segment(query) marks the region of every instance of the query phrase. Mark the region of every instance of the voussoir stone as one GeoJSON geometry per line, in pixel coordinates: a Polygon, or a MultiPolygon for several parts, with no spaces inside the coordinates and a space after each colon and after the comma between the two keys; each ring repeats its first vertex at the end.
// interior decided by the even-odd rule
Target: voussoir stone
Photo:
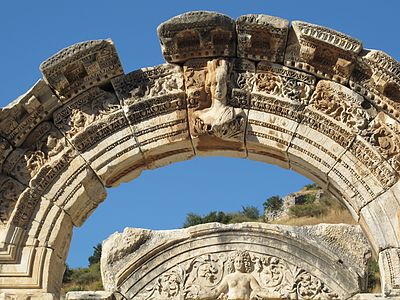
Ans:
{"type": "Polygon", "coordinates": [[[64,102],[84,91],[94,86],[104,85],[108,83],[112,78],[123,74],[122,67],[114,45],[111,40],[93,40],[75,44],[62,50],[41,64],[40,68],[45,80],[56,92],[60,99],[64,102]]]}
{"type": "Polygon", "coordinates": [[[236,21],[237,40],[237,57],[259,61],[263,60],[272,62],[281,63],[283,62],[289,27],[289,21],[281,18],[259,14],[249,14],[238,17],[236,21]]]}
{"type": "Polygon", "coordinates": [[[236,54],[236,39],[235,22],[229,17],[218,13],[205,11],[197,11],[181,14],[161,24],[157,29],[158,34],[160,41],[163,54],[167,62],[183,62],[192,58],[207,57],[234,57],[236,54]]]}

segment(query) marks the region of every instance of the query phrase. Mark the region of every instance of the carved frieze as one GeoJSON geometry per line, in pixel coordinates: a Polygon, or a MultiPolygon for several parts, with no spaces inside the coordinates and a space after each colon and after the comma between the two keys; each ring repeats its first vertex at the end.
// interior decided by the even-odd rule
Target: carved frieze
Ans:
{"type": "Polygon", "coordinates": [[[343,84],[347,83],[353,69],[358,54],[362,49],[362,43],[354,38],[328,28],[300,21],[293,21],[289,35],[288,42],[285,54],[285,66],[292,67],[314,74],[319,77],[333,80],[343,84]]]}
{"type": "Polygon", "coordinates": [[[289,21],[281,18],[259,14],[249,14],[241,16],[236,20],[237,41],[237,56],[240,58],[245,58],[258,61],[263,60],[272,62],[283,63],[284,55],[289,27],[289,21]]]}
{"type": "Polygon", "coordinates": [[[13,177],[23,184],[28,185],[30,180],[39,173],[39,172],[44,165],[54,163],[57,165],[61,163],[62,165],[66,166],[70,160],[70,156],[73,155],[71,149],[68,145],[66,140],[58,130],[49,122],[43,122],[36,127],[27,138],[20,148],[15,149],[8,157],[3,166],[3,171],[13,177]]]}
{"type": "Polygon", "coordinates": [[[315,93],[312,96],[310,103],[311,106],[323,114],[332,118],[347,126],[355,132],[359,132],[367,127],[368,123],[375,117],[376,111],[372,105],[361,96],[353,91],[337,83],[330,81],[322,80],[318,82],[315,93]]]}
{"type": "Polygon", "coordinates": [[[257,66],[257,70],[255,92],[292,101],[300,104],[307,105],[315,88],[316,80],[314,76],[276,64],[265,62],[260,62],[257,66]]]}
{"type": "Polygon", "coordinates": [[[253,91],[256,80],[255,71],[256,73],[255,63],[249,60],[245,59],[236,59],[232,61],[232,70],[230,73],[230,78],[228,81],[227,105],[237,108],[248,109],[250,105],[250,99],[252,90],[253,91]]]}
{"type": "Polygon", "coordinates": [[[139,300],[150,299],[154,300],[179,299],[192,300],[225,299],[238,299],[242,300],[261,299],[339,299],[338,295],[322,281],[304,270],[283,260],[273,256],[255,254],[248,251],[237,250],[225,253],[203,255],[181,264],[166,272],[149,284],[145,291],[130,299],[139,300]]]}
{"type": "Polygon", "coordinates": [[[2,175],[0,173],[0,223],[4,224],[8,221],[18,199],[20,195],[25,188],[22,184],[12,178],[8,176],[2,175]]]}
{"type": "Polygon", "coordinates": [[[66,101],[84,91],[94,86],[107,84],[112,78],[123,74],[122,67],[112,40],[94,40],[75,44],[62,50],[41,64],[40,68],[46,81],[56,92],[62,101],[66,101]]]}
{"type": "Polygon", "coordinates": [[[400,174],[400,123],[394,119],[382,112],[380,112],[373,121],[369,124],[367,129],[362,132],[362,136],[373,146],[374,146],[387,162],[389,162],[394,169],[400,174]]]}
{"type": "Polygon", "coordinates": [[[347,299],[355,292],[366,289],[366,265],[369,254],[368,244],[359,227],[344,225],[322,225],[302,227],[279,226],[257,223],[246,223],[231,225],[212,223],[167,232],[130,228],[126,228],[123,233],[116,233],[103,243],[101,265],[105,289],[109,291],[118,291],[123,298],[134,300],[195,300],[238,299],[242,300],[259,299],[347,299]]]}
{"type": "Polygon", "coordinates": [[[359,56],[354,70],[350,79],[350,87],[361,94],[382,110],[396,118],[400,117],[400,63],[382,51],[374,50],[364,50],[359,56]]]}
{"type": "Polygon", "coordinates": [[[218,13],[203,11],[189,12],[175,17],[159,25],[157,30],[161,45],[162,52],[167,62],[183,62],[193,58],[206,57],[234,57],[236,53],[236,39],[235,22],[229,17],[218,13]]]}
{"type": "Polygon", "coordinates": [[[141,150],[147,163],[150,168],[157,167],[168,164],[174,161],[188,159],[193,155],[193,149],[190,141],[187,121],[186,98],[183,71],[180,66],[171,64],[165,64],[154,67],[138,70],[117,78],[112,81],[114,87],[118,96],[123,103],[125,112],[132,127],[141,150]]]}
{"type": "Polygon", "coordinates": [[[0,135],[7,139],[14,147],[19,147],[34,128],[41,122],[50,118],[52,113],[57,108],[62,104],[43,80],[39,80],[30,90],[7,106],[0,109],[0,135]]]}

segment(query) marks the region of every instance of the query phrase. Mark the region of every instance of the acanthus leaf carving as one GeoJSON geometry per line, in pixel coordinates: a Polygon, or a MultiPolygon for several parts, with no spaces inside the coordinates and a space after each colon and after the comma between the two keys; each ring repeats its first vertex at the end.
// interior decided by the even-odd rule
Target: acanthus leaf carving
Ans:
{"type": "Polygon", "coordinates": [[[305,270],[274,256],[255,254],[245,250],[237,250],[228,252],[205,254],[183,263],[163,273],[131,299],[138,300],[216,300],[260,300],[273,298],[286,299],[339,299],[338,295],[323,282],[305,270]]]}

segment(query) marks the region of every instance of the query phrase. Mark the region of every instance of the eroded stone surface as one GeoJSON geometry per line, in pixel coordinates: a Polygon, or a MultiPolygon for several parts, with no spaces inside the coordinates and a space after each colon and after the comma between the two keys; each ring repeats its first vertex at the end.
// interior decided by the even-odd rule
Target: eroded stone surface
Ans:
{"type": "Polygon", "coordinates": [[[115,299],[112,293],[108,292],[98,291],[87,291],[85,292],[68,292],[66,296],[66,300],[113,300],[115,299]]]}
{"type": "Polygon", "coordinates": [[[124,73],[113,43],[111,40],[94,40],[76,44],[62,50],[41,64],[40,68],[46,81],[56,92],[62,101],[66,101],[91,87],[106,84],[114,77],[124,73]]]}
{"type": "Polygon", "coordinates": [[[379,253],[379,264],[380,268],[383,272],[384,276],[382,276],[382,291],[385,296],[391,296],[395,298],[400,296],[400,274],[397,272],[400,268],[400,248],[391,248],[383,251],[379,253]]]}
{"type": "Polygon", "coordinates": [[[400,107],[398,102],[400,98],[400,63],[382,51],[374,50],[364,50],[358,58],[357,63],[350,79],[350,86],[356,91],[364,96],[378,107],[398,119],[400,115],[400,107]]]}
{"type": "Polygon", "coordinates": [[[289,35],[288,42],[285,54],[285,65],[289,67],[294,67],[316,75],[321,78],[331,79],[343,84],[347,83],[352,72],[357,55],[362,49],[362,43],[355,39],[346,35],[328,28],[300,21],[293,21],[289,35]]]}
{"type": "Polygon", "coordinates": [[[237,41],[237,56],[243,58],[250,59],[258,61],[262,60],[281,63],[283,62],[284,55],[289,27],[289,21],[281,18],[259,14],[249,14],[241,16],[236,20],[237,41]]]}
{"type": "MultiPolygon", "coordinates": [[[[0,109],[0,135],[8,140],[13,146],[18,147],[23,143],[33,129],[41,122],[50,118],[53,111],[62,104],[43,80],[39,80],[31,89],[21,96],[5,107],[0,109]]],[[[0,150],[7,149],[2,146],[0,150]]]]}
{"type": "Polygon", "coordinates": [[[234,57],[236,53],[236,39],[235,22],[230,18],[224,15],[218,13],[203,11],[189,12],[175,17],[161,24],[157,30],[161,45],[163,55],[167,62],[182,62],[193,58],[206,57],[234,57]]]}
{"type": "Polygon", "coordinates": [[[369,255],[368,244],[358,227],[346,225],[324,225],[300,227],[279,226],[256,223],[246,223],[234,225],[224,225],[212,223],[181,230],[165,231],[156,231],[126,228],[123,234],[115,233],[104,243],[101,262],[104,285],[108,291],[118,290],[123,296],[129,299],[197,299],[216,299],[223,294],[233,295],[248,300],[253,296],[284,298],[308,294],[325,299],[344,299],[365,288],[366,262],[369,255]],[[239,280],[244,284],[236,286],[230,283],[239,280]],[[334,260],[341,261],[338,265],[334,260]]]}

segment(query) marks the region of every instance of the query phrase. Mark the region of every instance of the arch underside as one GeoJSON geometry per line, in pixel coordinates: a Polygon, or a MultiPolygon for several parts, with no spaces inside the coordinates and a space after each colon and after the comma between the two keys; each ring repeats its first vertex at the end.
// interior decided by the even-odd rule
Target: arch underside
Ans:
{"type": "Polygon", "coordinates": [[[73,226],[81,226],[91,213],[106,198],[106,189],[136,178],[143,170],[150,170],[200,155],[219,155],[253,159],[292,169],[311,179],[343,201],[368,238],[375,253],[379,256],[384,292],[395,296],[400,289],[400,247],[399,234],[400,198],[398,178],[400,169],[399,114],[397,107],[400,96],[399,63],[381,51],[363,49],[359,41],[327,28],[296,21],[290,26],[287,20],[266,16],[242,16],[235,22],[228,17],[213,13],[198,12],[176,17],[160,25],[158,31],[164,56],[169,63],[124,74],[113,44],[110,40],[93,41],[77,44],[61,51],[40,66],[45,79],[37,82],[28,92],[0,111],[0,221],[0,292],[22,294],[41,292],[58,295],[73,226]]]}

